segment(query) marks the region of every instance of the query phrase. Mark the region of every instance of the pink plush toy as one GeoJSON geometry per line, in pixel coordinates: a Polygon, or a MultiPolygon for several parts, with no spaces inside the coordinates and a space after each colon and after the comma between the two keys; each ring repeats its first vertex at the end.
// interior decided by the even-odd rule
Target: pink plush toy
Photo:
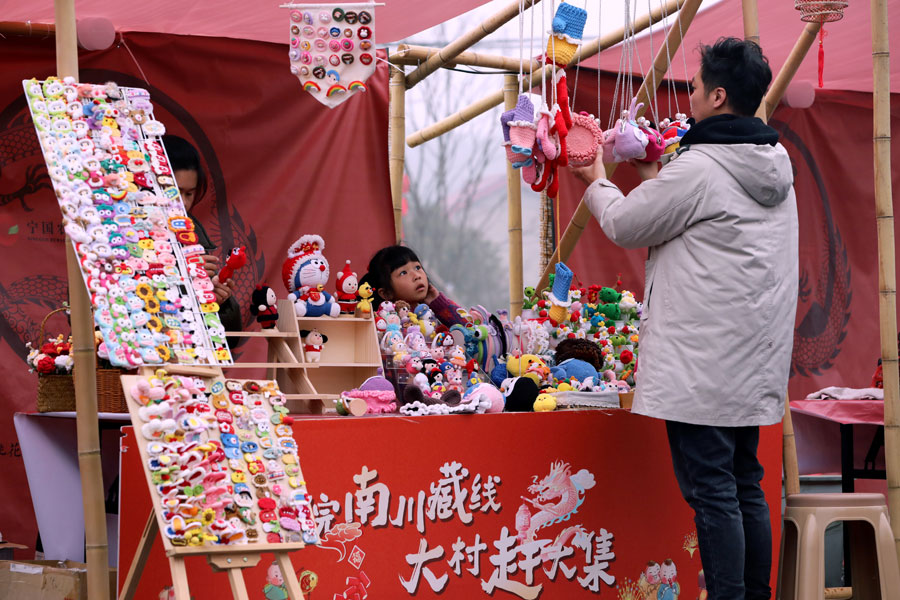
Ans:
{"type": "Polygon", "coordinates": [[[344,393],[344,395],[353,398],[361,398],[367,403],[367,413],[372,414],[379,414],[397,412],[396,394],[393,385],[385,378],[381,375],[377,375],[369,378],[358,388],[344,393]]]}
{"type": "Polygon", "coordinates": [[[636,115],[643,107],[644,103],[637,103],[636,98],[633,98],[628,112],[623,114],[621,119],[616,124],[615,146],[613,150],[614,162],[624,162],[631,159],[642,159],[646,156],[647,136],[639,127],[636,120],[636,115]]]}
{"type": "Polygon", "coordinates": [[[647,136],[648,142],[645,151],[645,157],[640,161],[650,163],[657,162],[664,152],[666,145],[662,135],[655,129],[650,126],[650,122],[642,116],[638,121],[638,125],[642,132],[647,136]]]}

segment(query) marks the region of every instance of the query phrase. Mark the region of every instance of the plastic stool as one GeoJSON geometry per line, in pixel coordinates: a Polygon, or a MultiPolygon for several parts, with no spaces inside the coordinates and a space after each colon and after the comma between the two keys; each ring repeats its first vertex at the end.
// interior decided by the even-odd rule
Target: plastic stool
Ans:
{"type": "Polygon", "coordinates": [[[834,493],[830,494],[794,494],[787,496],[785,510],[777,595],[782,600],[821,600],[824,595],[824,543],[825,529],[831,522],[842,521],[849,534],[852,590],[854,600],[880,599],[885,600],[900,600],[900,570],[884,497],[880,494],[862,493],[834,493]]]}

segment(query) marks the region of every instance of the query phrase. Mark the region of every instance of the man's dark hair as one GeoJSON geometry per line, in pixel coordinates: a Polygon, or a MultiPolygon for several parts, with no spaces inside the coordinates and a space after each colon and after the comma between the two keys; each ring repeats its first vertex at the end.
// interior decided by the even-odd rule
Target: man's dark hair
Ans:
{"type": "Polygon", "coordinates": [[[761,49],[756,43],[731,37],[727,38],[722,37],[713,45],[700,45],[701,61],[701,78],[707,94],[718,87],[724,88],[727,95],[727,103],[733,112],[741,116],[754,116],[773,77],[767,59],[762,53],[761,49]]]}

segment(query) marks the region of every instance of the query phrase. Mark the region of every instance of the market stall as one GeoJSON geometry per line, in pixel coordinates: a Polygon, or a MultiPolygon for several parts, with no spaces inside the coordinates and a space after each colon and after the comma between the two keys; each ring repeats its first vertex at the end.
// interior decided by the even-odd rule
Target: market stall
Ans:
{"type": "MultiPolygon", "coordinates": [[[[234,277],[246,293],[269,278],[277,281],[280,270],[289,298],[278,304],[279,324],[275,331],[243,336],[265,338],[266,346],[240,353],[240,345],[232,349],[224,341],[224,330],[214,317],[202,317],[201,326],[191,329],[193,343],[169,333],[187,328],[166,323],[153,331],[169,334],[168,340],[155,346],[159,351],[134,358],[125,350],[116,362],[114,352],[106,354],[116,367],[143,367],[140,376],[152,381],[154,364],[167,363],[205,364],[207,370],[194,372],[197,377],[209,377],[205,385],[179,380],[187,394],[171,400],[224,410],[217,404],[214,379],[219,385],[229,385],[220,368],[267,369],[265,381],[278,380],[258,405],[271,407],[272,424],[282,428],[278,438],[289,438],[293,434],[307,448],[325,448],[330,441],[344,437],[361,444],[361,435],[354,436],[354,428],[365,427],[372,439],[390,439],[400,446],[436,448],[455,447],[461,439],[479,440],[469,447],[461,446],[459,457],[429,458],[426,452],[395,473],[391,461],[396,461],[398,450],[394,445],[375,451],[347,442],[342,460],[331,463],[319,460],[320,451],[301,453],[312,494],[317,496],[315,509],[317,535],[326,542],[340,530],[361,531],[371,517],[373,547],[397,549],[396,553],[370,550],[367,575],[362,568],[366,552],[360,545],[351,551],[342,539],[339,562],[346,562],[358,571],[342,585],[360,588],[359,597],[364,597],[369,586],[398,594],[394,572],[409,595],[427,594],[421,578],[437,594],[447,586],[448,576],[424,565],[441,557],[449,558],[449,565],[458,577],[465,562],[476,579],[466,580],[447,593],[470,598],[475,584],[488,594],[498,588],[526,597],[537,597],[542,585],[534,582],[535,566],[553,564],[547,585],[561,584],[574,594],[576,581],[581,590],[596,594],[603,588],[617,586],[620,592],[647,595],[641,586],[657,585],[659,593],[701,593],[702,579],[696,588],[676,584],[674,555],[683,549],[693,559],[689,524],[682,515],[674,517],[667,507],[677,493],[668,473],[666,445],[659,443],[663,436],[658,424],[621,412],[633,384],[639,344],[640,295],[609,282],[581,289],[573,282],[573,272],[554,260],[555,280],[545,288],[543,282],[519,301],[514,293],[523,287],[520,262],[512,261],[510,312],[496,316],[480,309],[459,312],[455,324],[445,322],[443,332],[434,316],[399,305],[373,311],[363,287],[343,288],[343,283],[350,278],[350,266],[341,271],[345,258],[355,266],[363,264],[370,251],[401,235],[398,216],[403,137],[402,89],[414,86],[416,81],[453,60],[463,60],[462,53],[476,39],[528,7],[516,2],[518,10],[507,9],[475,35],[462,39],[428,58],[408,74],[395,65],[391,74],[380,56],[345,53],[348,59],[337,58],[346,65],[366,55],[368,63],[378,62],[366,84],[363,79],[341,86],[337,71],[326,76],[324,67],[307,68],[305,55],[298,49],[290,54],[291,72],[282,56],[283,48],[264,43],[255,54],[268,57],[271,69],[275,65],[286,72],[280,79],[258,69],[258,63],[246,63],[243,69],[258,77],[258,86],[236,76],[232,70],[202,69],[204,53],[216,54],[213,64],[224,66],[218,54],[232,51],[225,43],[214,51],[207,45],[173,36],[166,51],[159,51],[159,37],[135,32],[119,40],[126,53],[117,50],[101,51],[82,62],[81,73],[104,79],[116,79],[118,86],[103,83],[97,93],[88,90],[84,96],[74,81],[53,81],[50,77],[34,85],[25,84],[28,105],[39,131],[43,131],[40,119],[44,100],[53,102],[53,85],[71,87],[79,100],[85,100],[85,117],[97,112],[88,99],[89,93],[100,103],[121,110],[140,111],[149,120],[141,123],[138,140],[158,177],[171,175],[159,167],[166,164],[163,146],[153,146],[162,131],[152,126],[170,119],[201,148],[203,159],[212,176],[215,202],[208,206],[220,229],[217,236],[225,248],[243,246],[241,268],[248,263],[251,269],[235,272],[234,277]],[[429,478],[436,468],[446,477],[441,460],[458,462],[472,472],[485,472],[482,487],[493,481],[495,489],[501,480],[514,489],[525,488],[529,477],[535,480],[515,514],[500,513],[504,503],[512,513],[516,495],[496,496],[496,503],[469,509],[496,514],[486,514],[482,540],[491,540],[500,553],[493,556],[489,551],[479,560],[478,537],[475,537],[474,559],[465,544],[473,529],[443,531],[433,550],[427,537],[420,540],[418,556],[406,541],[396,541],[386,534],[395,531],[389,527],[379,532],[378,527],[392,509],[386,487],[373,483],[375,466],[383,478],[395,477],[402,489],[424,488],[426,484],[437,485],[429,478]],[[560,531],[555,541],[533,542],[543,524],[528,526],[528,521],[543,518],[556,522],[569,521],[577,507],[560,513],[561,507],[544,504],[559,479],[571,479],[560,485],[573,486],[582,502],[590,489],[601,479],[627,491],[617,495],[611,507],[609,495],[582,509],[586,522],[560,531]],[[521,462],[510,460],[499,464],[495,481],[491,463],[483,463],[483,456],[500,454],[521,440],[540,440],[548,429],[568,432],[558,450],[553,445],[535,451],[521,462]],[[361,489],[370,484],[385,494],[379,512],[372,517],[373,496],[360,492],[345,494],[344,525],[331,519],[326,508],[330,497],[336,497],[351,478],[361,489]],[[259,139],[262,127],[269,126],[276,151],[263,169],[248,172],[244,148],[248,140],[259,139]],[[653,517],[609,517],[623,529],[622,555],[609,550],[615,534],[606,521],[594,519],[606,511],[613,515],[643,498],[654,495],[653,503],[646,504],[653,517]],[[179,56],[186,50],[199,55],[197,71],[201,73],[185,82],[183,73],[172,80],[167,92],[165,63],[159,57],[166,52],[179,56]],[[565,363],[553,355],[558,343],[572,337],[594,341],[596,360],[593,362],[581,354],[570,359],[581,363],[565,363]],[[376,152],[373,162],[371,148],[387,142],[386,99],[389,79],[392,87],[391,204],[387,203],[384,152],[376,152]],[[220,156],[202,128],[175,98],[179,95],[197,105],[196,111],[223,128],[216,133],[221,143],[234,149],[220,156]],[[611,407],[611,412],[568,412],[554,415],[459,416],[440,420],[427,414],[552,411],[556,407],[611,407]],[[244,117],[248,103],[254,103],[256,89],[272,89],[283,97],[281,104],[267,97],[252,120],[244,117]],[[339,413],[355,417],[303,420],[294,418],[291,425],[286,411],[305,413],[328,412],[334,406],[339,413]],[[633,473],[648,456],[663,468],[649,473],[655,484],[649,486],[647,480],[634,481],[633,473]],[[576,570],[565,570],[563,558],[572,555],[577,549],[583,550],[585,567],[574,581],[576,570]],[[346,93],[349,100],[333,111],[324,113],[316,101],[346,93]],[[109,67],[109,61],[119,61],[122,71],[131,71],[133,63],[146,84],[150,84],[144,68],[154,74],[148,95],[138,78],[109,67]],[[222,95],[220,86],[209,98],[195,92],[207,88],[203,81],[234,82],[229,92],[222,95]],[[338,290],[331,297],[334,284],[329,275],[323,238],[310,232],[327,232],[328,251],[336,275],[338,290]],[[297,77],[304,81],[303,87],[314,97],[305,97],[303,116],[296,111],[297,77]],[[226,203],[226,198],[252,198],[245,217],[226,203]],[[363,171],[360,177],[346,177],[352,165],[376,163],[382,167],[363,171]],[[233,195],[221,173],[228,171],[243,182],[233,195]],[[362,417],[363,414],[400,411],[411,419],[362,417]],[[611,465],[601,458],[625,450],[628,460],[611,465]],[[657,440],[628,453],[626,440],[657,440]],[[663,575],[661,584],[656,573],[646,565],[659,555],[663,575]],[[604,452],[587,432],[603,431],[604,452]],[[366,210],[357,210],[359,196],[374,196],[377,201],[365,203],[366,210]],[[508,581],[507,576],[522,568],[523,581],[508,581]],[[257,220],[278,223],[279,226],[254,229],[257,220]],[[412,578],[403,578],[402,560],[413,570],[412,578]],[[328,152],[308,153],[308,147],[327,145],[328,152]],[[366,231],[369,237],[364,248],[359,247],[360,231],[366,231]],[[334,198],[338,200],[322,211],[321,198],[334,198]],[[327,91],[310,78],[331,80],[327,91]],[[650,539],[665,528],[664,543],[650,539]],[[315,275],[303,271],[310,263],[320,270],[315,275]],[[516,551],[522,554],[525,565],[515,566],[516,551]],[[290,209],[292,222],[289,227],[282,217],[290,209]],[[134,103],[153,100],[155,105],[145,108],[134,103]],[[265,249],[278,258],[267,263],[265,249]],[[542,552],[558,551],[558,561],[542,552]],[[93,59],[103,70],[89,70],[93,59]],[[518,539],[510,534],[514,520],[518,539]],[[364,452],[367,459],[362,464],[357,455],[364,452]],[[478,573],[484,571],[487,579],[477,580],[478,573]],[[666,511],[663,525],[656,517],[666,511]],[[556,576],[558,567],[568,582],[556,576]],[[680,525],[670,527],[669,516],[680,525]],[[526,320],[515,320],[525,310],[526,320]],[[377,369],[385,367],[386,380],[377,369]],[[550,464],[550,472],[544,477],[543,470],[550,464]],[[487,563],[495,568],[489,577],[487,563]],[[471,419],[470,424],[451,419],[471,419]],[[296,239],[302,222],[302,238],[296,239]],[[569,435],[572,431],[582,431],[583,435],[569,435]],[[288,261],[281,262],[287,248],[288,261]],[[612,576],[611,568],[622,569],[612,576]]],[[[135,381],[126,380],[126,393],[130,402],[141,402],[141,410],[132,403],[129,408],[142,438],[126,434],[121,468],[121,497],[128,509],[120,512],[120,568],[135,564],[153,574],[153,581],[164,577],[161,564],[152,554],[139,553],[136,564],[134,542],[141,534],[153,487],[165,484],[154,480],[160,466],[146,474],[151,486],[149,498],[142,487],[137,460],[146,463],[150,449],[143,446],[161,430],[172,436],[179,429],[163,430],[164,410],[153,405],[169,401],[169,396],[138,395],[135,381]]],[[[101,525],[102,514],[96,508],[102,501],[100,490],[99,447],[93,432],[97,428],[94,377],[83,377],[78,384],[78,419],[87,418],[78,428],[86,520],[88,523],[87,560],[94,570],[99,563],[106,564],[106,536],[101,525]]],[[[189,282],[199,275],[191,270],[192,243],[196,241],[183,208],[178,213],[179,193],[172,183],[138,184],[149,191],[141,198],[130,199],[133,220],[149,214],[153,221],[153,205],[167,206],[168,231],[182,246],[174,252],[173,264],[179,265],[168,275],[180,277],[181,296],[186,305],[196,301],[196,315],[215,313],[210,300],[201,300],[207,290],[189,282]]],[[[333,564],[305,556],[312,551],[307,547],[292,555],[289,562],[284,552],[301,548],[300,538],[278,529],[278,519],[262,520],[273,528],[263,529],[272,544],[285,543],[287,546],[265,549],[275,551],[279,578],[270,569],[248,575],[247,586],[269,589],[302,584],[305,570],[323,579],[321,588],[341,594],[341,581],[333,564]]],[[[72,303],[72,323],[75,340],[72,352],[79,373],[92,373],[95,349],[90,304],[97,310],[107,306],[97,301],[95,288],[89,298],[81,284],[82,274],[89,287],[99,276],[90,269],[106,259],[86,252],[76,244],[69,255],[69,296],[72,303]]],[[[183,554],[176,546],[193,545],[225,545],[254,527],[230,524],[231,529],[216,528],[221,507],[213,507],[207,533],[187,535],[173,525],[172,532],[165,525],[174,523],[166,511],[167,493],[159,489],[161,501],[154,501],[159,530],[150,534],[152,517],[144,538],[169,535],[166,545],[178,597],[187,597],[185,566],[172,558],[183,554]]],[[[41,182],[37,174],[30,185],[49,189],[52,182],[65,215],[68,214],[66,229],[55,228],[57,206],[47,201],[41,208],[51,225],[48,238],[63,239],[64,233],[80,244],[90,244],[89,218],[66,213],[66,195],[52,170],[49,180],[41,182]]],[[[700,3],[689,0],[681,8],[676,22],[680,25],[669,29],[666,54],[654,62],[651,73],[637,93],[649,101],[654,85],[660,82],[700,3]]],[[[68,47],[68,55],[57,51],[59,74],[77,76],[73,23],[57,25],[57,44],[68,47]]],[[[438,499],[424,503],[424,492],[418,492],[414,506],[411,495],[405,496],[407,518],[404,526],[403,507],[398,508],[396,529],[410,529],[415,512],[445,510],[438,499]]],[[[36,42],[22,53],[21,64],[30,61],[31,74],[41,71],[53,72],[47,65],[51,56],[49,45],[36,42]],[[34,50],[45,53],[36,60],[34,50]]],[[[780,454],[777,450],[778,428],[768,428],[764,439],[764,463],[769,473],[778,473],[780,454]]],[[[521,226],[514,203],[510,204],[510,252],[521,254],[521,226]]],[[[556,64],[574,64],[618,40],[600,40],[583,45],[578,53],[556,64]]],[[[14,130],[20,125],[22,135],[27,129],[26,110],[20,101],[14,101],[5,113],[14,130]]],[[[766,478],[767,494],[772,507],[773,522],[778,523],[780,478],[766,478]]],[[[372,31],[354,11],[354,28],[344,28],[344,37],[358,36],[365,43],[372,31]]],[[[464,525],[472,519],[463,506],[459,471],[451,511],[455,510],[464,525]]],[[[283,508],[296,511],[309,510],[308,520],[313,518],[312,497],[285,499],[283,508]]],[[[886,352],[886,387],[895,392],[896,356],[886,352]]],[[[302,23],[312,25],[313,15],[294,9],[290,20],[296,24],[298,48],[302,23]]],[[[504,95],[509,110],[516,108],[515,79],[508,76],[504,95]]],[[[555,69],[540,67],[531,75],[531,85],[548,77],[559,82],[555,69]]],[[[102,321],[96,321],[108,351],[120,347],[102,321]]],[[[318,13],[321,23],[346,20],[350,24],[347,11],[318,13]]],[[[11,328],[10,339],[20,344],[27,329],[27,317],[17,329],[11,328]]],[[[239,571],[227,566],[233,592],[240,598],[239,571]]],[[[224,436],[234,434],[220,423],[231,424],[232,417],[219,417],[222,444],[231,447],[224,436]]],[[[192,589],[216,590],[224,583],[191,582],[192,589]]],[[[34,192],[24,190],[17,196],[23,211],[31,211],[24,198],[34,192]]],[[[514,162],[510,169],[510,197],[516,195],[514,162]]],[[[16,155],[36,162],[39,148],[16,155]]],[[[746,37],[756,37],[752,18],[744,25],[746,37]]],[[[254,307],[258,313],[276,305],[267,301],[254,307]]],[[[274,458],[298,455],[295,446],[274,458]]],[[[145,588],[137,592],[154,597],[159,591],[145,588]]],[[[207,455],[218,451],[204,438],[207,455]]],[[[234,48],[236,60],[228,61],[228,69],[232,69],[241,50],[234,48]]],[[[133,573],[119,585],[129,589],[133,573]]],[[[434,522],[452,520],[452,516],[429,518],[434,522]]],[[[149,310],[153,297],[140,297],[149,310]]],[[[418,536],[423,534],[424,521],[417,521],[418,536]]],[[[260,320],[244,315],[244,325],[260,320]]],[[[886,297],[892,298],[890,280],[885,288],[886,297]]],[[[240,470],[232,465],[232,482],[240,470]]],[[[268,389],[261,376],[256,386],[268,389]]],[[[46,139],[42,138],[44,155],[48,155],[46,139]]],[[[648,16],[648,26],[660,15],[648,16]]],[[[77,110],[72,122],[83,119],[77,110]]],[[[342,36],[339,26],[331,37],[342,36]]],[[[565,80],[557,93],[565,94],[565,80]]],[[[680,512],[688,510],[676,499],[680,512]]],[[[233,395],[231,403],[240,407],[242,401],[236,401],[233,395]]],[[[304,535],[302,544],[314,544],[304,535]]],[[[27,263],[17,267],[27,273],[27,263]]],[[[171,439],[158,439],[162,443],[174,443],[171,439]]],[[[567,490],[571,502],[576,492],[567,490]]],[[[99,590],[98,577],[91,584],[99,590]]],[[[470,500],[478,493],[471,487],[470,500]]],[[[150,276],[148,266],[140,274],[150,276]]],[[[312,575],[307,574],[307,593],[312,575]]],[[[882,328],[892,329],[891,321],[882,328]]],[[[165,375],[154,375],[164,382],[165,375]]]]}

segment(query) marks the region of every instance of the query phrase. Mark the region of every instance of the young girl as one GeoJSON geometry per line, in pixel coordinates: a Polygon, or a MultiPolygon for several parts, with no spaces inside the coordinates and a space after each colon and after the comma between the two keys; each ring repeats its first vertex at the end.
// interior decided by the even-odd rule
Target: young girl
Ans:
{"type": "Polygon", "coordinates": [[[373,303],[376,309],[381,302],[403,300],[414,308],[419,304],[427,304],[437,319],[447,327],[457,324],[465,325],[465,321],[459,313],[460,307],[437,290],[429,281],[425,270],[414,251],[407,246],[395,245],[380,249],[371,259],[368,266],[368,272],[360,283],[367,281],[375,291],[373,303]]]}

